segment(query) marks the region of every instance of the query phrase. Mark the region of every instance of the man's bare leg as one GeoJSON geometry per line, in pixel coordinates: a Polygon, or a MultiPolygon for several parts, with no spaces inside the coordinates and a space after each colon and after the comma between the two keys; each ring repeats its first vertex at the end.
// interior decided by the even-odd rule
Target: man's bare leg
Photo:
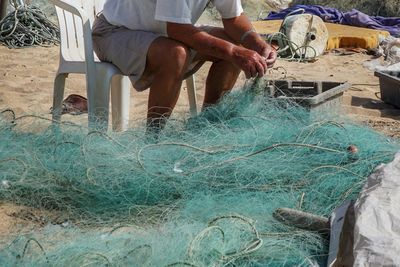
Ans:
{"type": "Polygon", "coordinates": [[[223,95],[232,90],[240,73],[240,69],[230,63],[226,61],[215,61],[210,68],[206,82],[206,87],[205,96],[203,104],[203,109],[211,105],[216,104],[220,100],[223,95]]]}
{"type": "Polygon", "coordinates": [[[167,38],[161,37],[153,42],[148,51],[146,69],[143,76],[154,75],[154,80],[150,88],[150,93],[148,103],[147,126],[153,130],[157,131],[163,127],[167,118],[171,115],[172,111],[175,106],[178,99],[183,77],[188,67],[190,52],[183,44],[167,38]]]}
{"type": "MultiPolygon", "coordinates": [[[[194,60],[211,61],[213,63],[210,69],[207,77],[206,84],[205,96],[203,104],[203,109],[218,102],[225,93],[231,91],[236,82],[241,70],[230,62],[221,59],[206,55],[198,54],[194,60]]],[[[233,43],[235,41],[232,41],[222,28],[213,28],[209,33],[209,34],[222,39],[229,41],[233,43]]]]}
{"type": "MultiPolygon", "coordinates": [[[[157,131],[163,127],[166,119],[168,119],[178,99],[183,77],[187,70],[190,56],[190,52],[184,44],[178,42],[164,37],[160,37],[153,42],[148,51],[146,67],[143,77],[154,75],[154,81],[151,86],[149,95],[147,120],[148,127],[157,131]]],[[[231,63],[211,56],[198,54],[193,61],[209,61],[213,62],[208,75],[206,83],[206,90],[203,108],[216,103],[224,94],[232,89],[241,70],[231,63]]],[[[225,32],[222,28],[215,28],[208,33],[212,35],[232,42],[225,32]]]]}

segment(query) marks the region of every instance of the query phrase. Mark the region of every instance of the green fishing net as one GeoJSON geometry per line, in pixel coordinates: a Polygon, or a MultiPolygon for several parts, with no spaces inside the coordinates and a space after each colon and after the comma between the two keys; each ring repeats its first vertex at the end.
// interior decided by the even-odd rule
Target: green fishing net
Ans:
{"type": "Polygon", "coordinates": [[[356,198],[368,176],[379,164],[391,161],[399,147],[399,143],[338,115],[320,113],[316,116],[295,103],[269,98],[249,90],[240,90],[227,95],[219,104],[190,119],[172,118],[159,136],[145,135],[145,127],[138,126],[123,133],[102,133],[69,123],[54,126],[40,118],[26,116],[8,119],[4,110],[0,126],[0,201],[33,208],[62,215],[62,224],[51,221],[32,231],[25,231],[0,246],[0,266],[236,266],[325,266],[328,249],[328,240],[319,234],[283,224],[272,217],[277,208],[287,207],[328,217],[335,208],[347,200],[356,198]],[[41,130],[31,131],[34,124],[44,124],[41,130]]]}

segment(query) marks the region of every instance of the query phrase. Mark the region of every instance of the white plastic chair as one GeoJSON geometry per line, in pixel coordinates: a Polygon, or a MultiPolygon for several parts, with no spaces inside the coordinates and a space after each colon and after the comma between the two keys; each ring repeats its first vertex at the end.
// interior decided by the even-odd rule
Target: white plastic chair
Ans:
{"type": "MultiPolygon", "coordinates": [[[[110,84],[111,86],[112,118],[113,130],[122,131],[127,129],[129,120],[130,82],[129,78],[123,75],[117,67],[112,64],[104,62],[100,62],[93,51],[91,28],[96,15],[102,10],[105,0],[50,0],[55,5],[59,22],[61,37],[60,62],[54,84],[53,107],[53,120],[58,121],[61,119],[61,114],[62,102],[64,95],[65,81],[69,73],[75,73],[86,74],[86,84],[88,104],[89,128],[93,127],[107,129],[108,125],[110,84]]],[[[197,115],[197,110],[195,88],[195,81],[193,75],[186,80],[189,98],[190,112],[192,116],[197,115]]]]}

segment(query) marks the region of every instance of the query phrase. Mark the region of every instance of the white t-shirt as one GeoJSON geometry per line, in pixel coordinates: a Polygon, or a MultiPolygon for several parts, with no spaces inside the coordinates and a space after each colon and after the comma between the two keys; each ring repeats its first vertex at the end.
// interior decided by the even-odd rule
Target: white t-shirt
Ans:
{"type": "MultiPolygon", "coordinates": [[[[104,7],[103,13],[108,22],[117,26],[124,26],[130,29],[147,31],[167,35],[166,30],[166,22],[170,22],[194,25],[202,14],[209,0],[106,0],[104,7]]],[[[211,0],[223,18],[231,18],[239,16],[243,11],[241,0],[211,0]]]]}

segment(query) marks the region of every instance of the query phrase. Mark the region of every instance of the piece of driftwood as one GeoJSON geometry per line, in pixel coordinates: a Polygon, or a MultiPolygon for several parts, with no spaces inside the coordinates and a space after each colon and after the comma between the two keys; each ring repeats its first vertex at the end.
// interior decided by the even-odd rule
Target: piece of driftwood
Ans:
{"type": "Polygon", "coordinates": [[[274,218],[287,225],[306,230],[320,233],[329,235],[330,229],[330,223],[328,218],[292,209],[286,208],[278,208],[273,214],[274,218]]]}

